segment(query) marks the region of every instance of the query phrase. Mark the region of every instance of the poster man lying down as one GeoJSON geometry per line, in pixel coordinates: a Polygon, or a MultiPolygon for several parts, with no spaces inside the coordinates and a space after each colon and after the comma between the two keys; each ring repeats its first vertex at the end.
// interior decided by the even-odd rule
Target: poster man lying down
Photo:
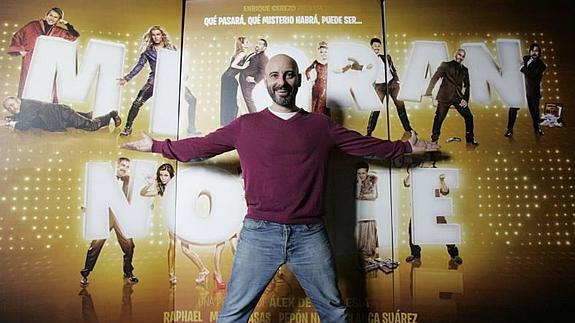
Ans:
{"type": "Polygon", "coordinates": [[[8,96],[1,102],[4,108],[10,115],[6,116],[4,126],[18,130],[27,130],[34,128],[50,131],[66,131],[67,128],[73,128],[91,131],[95,131],[101,128],[109,125],[110,120],[114,120],[114,126],[119,127],[121,123],[121,119],[115,110],[103,115],[92,119],[92,113],[77,112],[70,107],[63,104],[49,103],[26,99],[20,99],[13,96],[8,96]]]}

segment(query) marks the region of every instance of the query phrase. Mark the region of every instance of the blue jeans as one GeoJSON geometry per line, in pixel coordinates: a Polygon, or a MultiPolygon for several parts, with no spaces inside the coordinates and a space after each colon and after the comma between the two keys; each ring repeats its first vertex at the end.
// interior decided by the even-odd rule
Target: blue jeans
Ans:
{"type": "Polygon", "coordinates": [[[247,322],[264,290],[280,266],[286,264],[296,277],[307,295],[312,302],[322,322],[346,322],[347,318],[346,308],[341,299],[341,295],[337,283],[333,255],[326,231],[323,224],[308,224],[288,225],[259,220],[245,219],[243,227],[240,233],[237,251],[234,259],[228,292],[222,309],[219,314],[218,323],[233,322],[247,322]]]}

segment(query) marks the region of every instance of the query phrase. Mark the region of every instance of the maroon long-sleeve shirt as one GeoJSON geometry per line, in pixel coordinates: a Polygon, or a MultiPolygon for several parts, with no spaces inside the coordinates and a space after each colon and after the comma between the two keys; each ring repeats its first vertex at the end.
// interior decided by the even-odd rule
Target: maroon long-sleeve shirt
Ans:
{"type": "Polygon", "coordinates": [[[356,132],[344,128],[323,115],[309,113],[302,110],[288,120],[283,120],[266,109],[260,112],[244,115],[229,124],[203,137],[196,137],[175,141],[154,141],[151,151],[161,153],[168,158],[186,161],[208,158],[234,149],[238,152],[245,182],[245,196],[248,208],[246,217],[285,224],[303,224],[318,223],[322,221],[322,204],[327,172],[327,163],[330,150],[337,148],[351,155],[360,156],[374,156],[381,159],[394,158],[413,151],[409,142],[395,141],[386,141],[371,137],[366,137],[356,132]]]}

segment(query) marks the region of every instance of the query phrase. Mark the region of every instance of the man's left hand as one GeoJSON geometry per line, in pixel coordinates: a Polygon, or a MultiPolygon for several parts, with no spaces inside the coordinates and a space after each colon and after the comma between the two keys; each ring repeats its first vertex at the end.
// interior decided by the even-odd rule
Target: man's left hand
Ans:
{"type": "Polygon", "coordinates": [[[460,106],[465,108],[466,107],[468,106],[468,102],[465,100],[463,98],[460,102],[460,106]]]}
{"type": "Polygon", "coordinates": [[[120,146],[120,148],[131,150],[141,151],[146,152],[150,152],[152,148],[153,140],[151,137],[144,133],[142,135],[142,139],[136,141],[125,143],[120,146]]]}

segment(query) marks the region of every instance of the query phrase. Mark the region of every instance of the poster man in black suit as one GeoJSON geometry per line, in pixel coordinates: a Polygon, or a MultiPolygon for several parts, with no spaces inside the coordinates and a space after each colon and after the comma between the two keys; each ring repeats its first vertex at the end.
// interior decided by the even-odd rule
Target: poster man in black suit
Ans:
{"type": "MultiPolygon", "coordinates": [[[[535,134],[542,136],[544,134],[539,125],[539,105],[541,97],[540,86],[543,74],[546,68],[546,66],[540,58],[541,52],[541,47],[536,43],[532,43],[529,48],[529,55],[524,56],[522,60],[523,64],[520,70],[525,76],[526,94],[529,111],[530,113],[535,134]]],[[[519,108],[509,107],[507,129],[504,135],[505,137],[509,137],[513,136],[513,129],[519,108]]]]}
{"type": "Polygon", "coordinates": [[[441,127],[450,107],[453,106],[465,120],[466,142],[471,145],[478,145],[474,138],[474,127],[473,116],[469,107],[469,89],[470,85],[468,69],[462,63],[465,57],[466,53],[464,49],[458,49],[455,53],[452,61],[442,63],[432,77],[425,94],[427,96],[431,96],[433,88],[439,79],[442,78],[442,82],[437,95],[436,99],[438,103],[434,119],[431,140],[436,143],[439,139],[441,127]]]}
{"type": "MultiPolygon", "coordinates": [[[[140,280],[133,274],[132,260],[135,246],[132,238],[126,238],[117,225],[114,217],[110,210],[109,218],[110,230],[114,229],[119,244],[124,254],[123,259],[123,265],[124,277],[128,283],[136,283],[140,280]]],[[[85,288],[88,284],[88,276],[94,268],[99,255],[107,239],[98,239],[92,241],[88,250],[87,251],[84,269],[80,271],[82,277],[81,280],[81,286],[85,288]]],[[[129,173],[130,163],[130,159],[123,157],[117,159],[116,168],[116,177],[119,185],[120,185],[125,196],[129,199],[131,195],[130,192],[130,178],[129,173]]]]}
{"type": "Polygon", "coordinates": [[[256,44],[254,52],[247,55],[244,61],[239,65],[244,65],[249,62],[249,66],[241,71],[239,75],[239,81],[241,88],[242,94],[246,103],[247,108],[250,113],[256,112],[256,108],[252,93],[257,83],[264,79],[264,71],[269,59],[265,54],[265,51],[268,45],[266,39],[259,39],[256,44]]]}
{"type": "MultiPolygon", "coordinates": [[[[376,37],[370,40],[370,45],[375,54],[382,60],[381,68],[378,72],[376,81],[374,87],[380,100],[383,103],[388,91],[396,107],[399,118],[405,131],[408,132],[412,130],[406,111],[404,102],[398,99],[398,94],[400,90],[399,78],[397,72],[390,55],[385,56],[380,53],[382,41],[376,37]],[[387,57],[387,62],[385,61],[385,57],[387,57]],[[387,73],[387,77],[384,75],[387,73]]],[[[367,135],[370,136],[376,127],[380,111],[373,111],[370,115],[367,128],[367,135]]]]}
{"type": "Polygon", "coordinates": [[[24,131],[32,129],[40,129],[53,132],[64,131],[68,128],[74,128],[89,131],[96,131],[109,125],[110,120],[113,120],[116,128],[121,125],[121,119],[115,110],[93,119],[92,112],[81,112],[73,110],[70,106],[62,104],[44,102],[28,99],[22,99],[12,96],[8,96],[2,102],[2,106],[10,114],[4,117],[5,121],[2,125],[15,130],[24,131]]]}

